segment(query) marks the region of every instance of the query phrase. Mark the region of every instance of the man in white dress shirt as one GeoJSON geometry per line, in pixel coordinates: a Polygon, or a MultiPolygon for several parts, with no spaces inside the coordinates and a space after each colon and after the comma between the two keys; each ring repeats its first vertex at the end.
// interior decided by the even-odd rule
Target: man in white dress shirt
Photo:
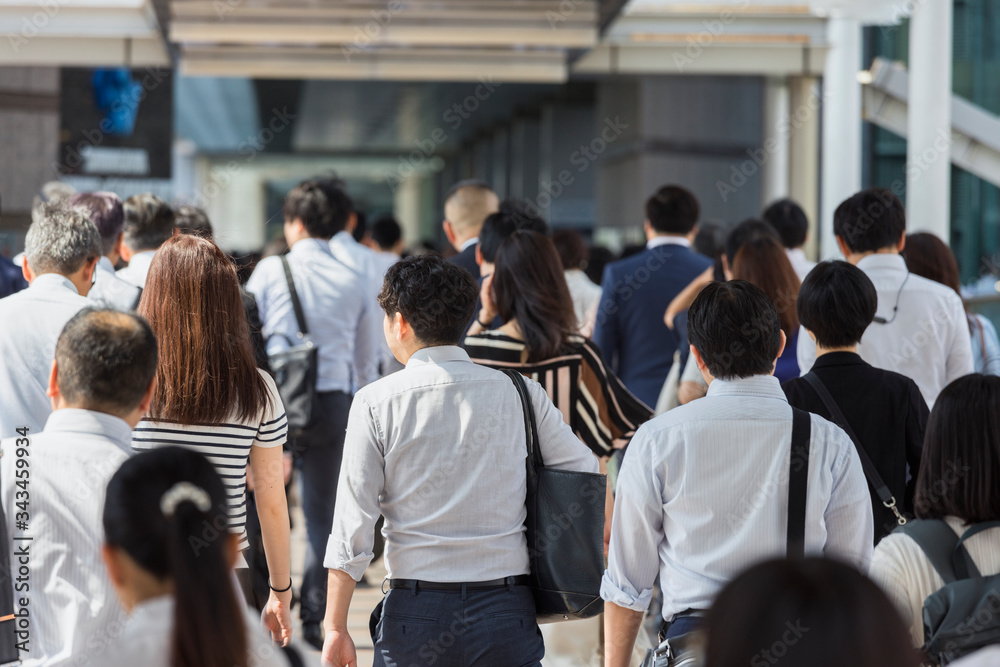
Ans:
{"type": "MultiPolygon", "coordinates": [[[[971,343],[965,310],[960,297],[950,288],[909,272],[901,252],[905,244],[906,224],[904,206],[889,189],[871,188],[857,193],[840,204],[834,214],[834,229],[839,247],[848,262],[857,266],[871,279],[878,293],[878,310],[874,321],[865,332],[857,350],[862,359],[876,367],[896,372],[913,379],[931,409],[942,389],[953,380],[974,371],[971,343]]],[[[798,336],[797,358],[802,376],[809,372],[816,358],[815,344],[804,332],[798,336]]]]}
{"type": "Polygon", "coordinates": [[[76,314],[66,325],[58,339],[47,385],[53,411],[41,432],[28,431],[0,442],[0,485],[8,529],[13,542],[11,573],[15,587],[16,613],[27,617],[27,628],[19,627],[23,666],[85,666],[94,655],[113,645],[123,628],[124,614],[101,559],[102,515],[106,485],[120,464],[131,455],[131,430],[150,406],[157,360],[156,340],[148,324],[139,316],[112,310],[87,309],[76,314]]]}
{"type": "Polygon", "coordinates": [[[816,264],[807,258],[803,248],[808,236],[808,220],[804,211],[797,203],[789,199],[783,199],[773,203],[764,210],[762,218],[773,226],[778,233],[785,248],[790,261],[800,281],[804,281],[808,274],[816,264]]]}
{"type": "Polygon", "coordinates": [[[0,438],[13,437],[17,428],[26,427],[32,432],[40,431],[51,410],[46,393],[56,341],[65,323],[82,308],[93,304],[86,297],[91,288],[101,250],[100,236],[95,226],[82,211],[42,205],[27,233],[22,271],[30,287],[0,300],[0,391],[0,438]]]}
{"type": "Polygon", "coordinates": [[[123,205],[125,220],[123,244],[121,250],[122,259],[128,262],[128,266],[116,272],[119,278],[141,289],[145,287],[146,278],[154,255],[159,247],[174,234],[175,213],[168,204],[152,194],[140,194],[128,198],[123,205]]]}
{"type": "Polygon", "coordinates": [[[98,263],[96,279],[88,297],[100,305],[125,312],[136,309],[142,290],[118,277],[114,268],[121,256],[124,234],[124,212],[122,203],[117,194],[110,192],[77,193],[70,200],[70,206],[83,208],[97,228],[101,238],[103,254],[98,263]]]}
{"type": "MultiPolygon", "coordinates": [[[[520,398],[511,380],[503,373],[475,364],[458,344],[473,313],[479,291],[467,271],[433,254],[406,258],[389,269],[381,295],[386,340],[405,369],[360,390],[351,409],[335,518],[326,551],[325,565],[330,568],[323,663],[339,667],[358,664],[354,643],[347,631],[348,610],[355,587],[373,558],[373,529],[380,514],[384,515],[389,593],[373,614],[375,666],[421,663],[443,667],[539,665],[544,651],[531,592],[523,583],[529,569],[524,523],[526,442],[520,398]]],[[[539,441],[547,467],[596,472],[599,463],[567,425],[540,385],[529,380],[527,384],[537,418],[539,441]]]]}
{"type": "MultiPolygon", "coordinates": [[[[783,556],[788,552],[789,496],[793,413],[772,371],[786,341],[774,306],[762,290],[744,281],[710,283],[695,300],[688,313],[688,332],[692,352],[709,386],[707,396],[679,407],[641,426],[631,442],[618,479],[608,565],[602,587],[605,608],[606,664],[610,667],[627,666],[643,615],[650,603],[657,574],[664,594],[662,613],[667,638],[695,629],[723,585],[760,560],[783,556]]],[[[866,571],[872,555],[873,518],[867,483],[854,444],[838,426],[812,414],[806,484],[804,554],[835,557],[866,571]]]]}
{"type": "MultiPolygon", "coordinates": [[[[286,257],[304,314],[311,342],[318,348],[317,393],[321,407],[315,425],[306,433],[290,433],[289,441],[299,470],[307,537],[305,572],[302,587],[300,612],[305,640],[318,648],[322,645],[321,623],[325,609],[326,571],[322,562],[333,517],[337,483],[343,452],[345,432],[354,389],[378,379],[381,314],[371,293],[369,277],[334,257],[329,240],[336,230],[342,230],[350,210],[342,206],[332,208],[326,193],[329,186],[307,180],[291,190],[284,203],[284,233],[290,249],[286,257]]],[[[269,355],[288,348],[290,341],[297,341],[298,326],[281,257],[263,258],[245,286],[257,301],[269,355]]]]}

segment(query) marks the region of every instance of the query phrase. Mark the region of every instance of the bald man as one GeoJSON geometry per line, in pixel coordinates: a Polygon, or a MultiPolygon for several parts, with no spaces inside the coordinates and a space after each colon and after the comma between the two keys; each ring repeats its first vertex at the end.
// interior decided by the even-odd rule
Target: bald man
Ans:
{"type": "Polygon", "coordinates": [[[452,187],[445,198],[445,218],[443,227],[449,242],[459,253],[450,260],[470,272],[477,280],[480,276],[480,271],[476,259],[476,250],[479,233],[486,218],[499,210],[499,198],[489,185],[481,181],[470,180],[459,182],[452,187]]]}

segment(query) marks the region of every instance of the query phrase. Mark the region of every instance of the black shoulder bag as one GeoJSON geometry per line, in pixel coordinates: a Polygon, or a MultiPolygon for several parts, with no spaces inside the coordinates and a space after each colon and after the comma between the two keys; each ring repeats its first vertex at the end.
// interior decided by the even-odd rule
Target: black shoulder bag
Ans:
{"type": "Polygon", "coordinates": [[[600,591],[604,568],[603,541],[607,479],[605,475],[556,469],[544,465],[539,443],[535,414],[525,380],[519,372],[510,369],[502,371],[515,383],[522,405],[527,443],[526,473],[527,478],[526,511],[526,533],[530,566],[530,578],[538,623],[545,623],[592,618],[604,611],[600,591]]]}
{"type": "Polygon", "coordinates": [[[291,346],[287,350],[267,355],[286,414],[290,435],[301,436],[315,424],[318,413],[316,384],[318,375],[318,349],[309,338],[305,316],[295,286],[288,261],[284,255],[281,258],[298,327],[297,339],[302,342],[296,344],[282,334],[275,334],[287,339],[291,346]]]}
{"type": "MultiPolygon", "coordinates": [[[[901,513],[896,500],[886,484],[837,403],[817,374],[810,372],[802,377],[809,383],[832,417],[832,421],[843,429],[852,440],[859,455],[867,481],[885,507],[893,512],[899,525],[905,525],[907,521],[906,517],[901,513]]],[[[890,531],[884,530],[876,534],[877,539],[882,537],[890,531]]]]}

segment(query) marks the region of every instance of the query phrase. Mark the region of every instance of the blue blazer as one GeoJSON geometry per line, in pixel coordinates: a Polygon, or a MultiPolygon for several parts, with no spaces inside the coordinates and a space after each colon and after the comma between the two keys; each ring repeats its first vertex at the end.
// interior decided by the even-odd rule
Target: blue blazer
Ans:
{"type": "Polygon", "coordinates": [[[474,244],[450,258],[451,262],[465,269],[471,273],[474,278],[480,279],[480,270],[476,260],[476,249],[479,244],[474,244]]]}
{"type": "Polygon", "coordinates": [[[0,256],[0,298],[8,296],[28,287],[28,283],[23,277],[21,268],[8,258],[0,256]]]}
{"type": "Polygon", "coordinates": [[[655,405],[673,360],[673,355],[680,342],[680,335],[665,325],[664,316],[667,306],[690,282],[712,265],[712,260],[686,247],[674,244],[664,244],[608,265],[605,269],[602,282],[602,295],[593,337],[607,362],[632,393],[649,406],[655,405]]]}

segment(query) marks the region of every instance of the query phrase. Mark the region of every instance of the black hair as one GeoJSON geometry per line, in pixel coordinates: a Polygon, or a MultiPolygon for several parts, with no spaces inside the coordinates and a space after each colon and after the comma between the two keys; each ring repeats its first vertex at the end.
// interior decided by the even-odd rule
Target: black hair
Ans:
{"type": "Polygon", "coordinates": [[[645,205],[645,212],[646,218],[654,230],[661,233],[682,234],[687,235],[697,224],[700,213],[699,203],[694,195],[685,188],[674,185],[665,185],[658,190],[647,201],[645,205]]]}
{"type": "MultiPolygon", "coordinates": [[[[346,229],[352,213],[356,212],[354,202],[347,193],[346,184],[335,176],[316,179],[317,184],[324,193],[327,199],[330,231],[330,237],[346,229]]],[[[363,213],[358,212],[358,223],[364,225],[363,213]]]]}
{"type": "Polygon", "coordinates": [[[721,223],[714,221],[704,221],[699,224],[699,228],[692,243],[692,248],[701,255],[714,259],[721,257],[724,248],[725,238],[725,234],[721,223]]]}
{"type": "Polygon", "coordinates": [[[711,282],[695,298],[688,312],[688,336],[691,343],[698,350],[712,375],[720,380],[772,374],[781,346],[780,321],[776,308],[763,290],[746,281],[734,280],[727,282],[711,282]]]}
{"type": "Polygon", "coordinates": [[[149,325],[141,316],[109,309],[84,308],[71,318],[64,327],[57,341],[55,352],[58,388],[67,402],[81,405],[88,409],[118,415],[128,414],[138,406],[155,376],[158,359],[157,342],[149,325]]]}
{"type": "Polygon", "coordinates": [[[455,345],[460,342],[475,312],[479,290],[476,282],[468,271],[432,252],[402,259],[387,270],[378,299],[379,304],[391,319],[397,312],[403,316],[412,328],[417,339],[428,345],[455,345]]]}
{"type": "Polygon", "coordinates": [[[103,525],[107,545],[123,551],[142,568],[161,581],[173,581],[175,602],[170,657],[171,667],[247,667],[247,635],[242,604],[237,598],[229,565],[229,525],[226,488],[214,467],[203,454],[182,447],[168,446],[139,453],[124,462],[108,483],[103,513],[103,525]],[[194,487],[194,494],[206,493],[208,497],[207,509],[193,500],[181,500],[165,515],[163,504],[168,492],[185,483],[194,487]]]}
{"type": "Polygon", "coordinates": [[[498,250],[502,242],[517,230],[534,231],[547,236],[549,230],[546,222],[535,213],[535,208],[528,203],[518,200],[506,200],[501,202],[499,211],[487,217],[479,234],[479,247],[483,261],[494,262],[498,250]]]}
{"type": "Polygon", "coordinates": [[[766,221],[755,218],[747,218],[733,227],[726,236],[724,251],[728,263],[731,269],[734,262],[736,253],[746,243],[764,238],[769,238],[781,244],[781,238],[777,231],[766,221]]]}
{"type": "Polygon", "coordinates": [[[304,181],[293,188],[286,197],[283,207],[283,215],[286,222],[301,220],[309,237],[328,240],[340,229],[334,229],[331,220],[331,213],[329,201],[325,191],[316,181],[304,181]]]}
{"type": "Polygon", "coordinates": [[[905,233],[906,227],[905,210],[902,203],[890,190],[882,188],[870,188],[858,192],[842,202],[834,212],[833,226],[835,235],[841,239],[852,252],[872,252],[897,245],[905,233]]]}
{"type": "Polygon", "coordinates": [[[123,229],[125,221],[123,204],[118,195],[110,192],[86,192],[76,194],[71,197],[69,204],[73,207],[81,207],[86,209],[91,220],[96,226],[101,237],[103,255],[110,255],[123,229]]]}
{"type": "Polygon", "coordinates": [[[187,234],[197,236],[211,240],[214,235],[213,230],[207,213],[201,208],[191,205],[180,205],[175,212],[175,227],[179,233],[187,234]]]}
{"type": "Polygon", "coordinates": [[[359,243],[363,241],[368,230],[367,219],[367,214],[355,206],[354,211],[356,223],[352,233],[353,238],[359,243]]]}
{"type": "Polygon", "coordinates": [[[155,250],[174,234],[175,216],[173,209],[165,202],[154,195],[146,193],[132,196],[125,200],[123,207],[125,221],[124,228],[124,241],[130,250],[135,252],[155,250]]]}
{"type": "Polygon", "coordinates": [[[704,667],[738,667],[779,664],[783,667],[837,667],[848,663],[853,667],[916,667],[920,664],[919,653],[912,647],[909,631],[892,603],[881,589],[851,566],[822,558],[771,560],[755,565],[732,580],[719,594],[705,620],[707,641],[704,667]]]}
{"type": "Polygon", "coordinates": [[[959,517],[965,524],[1000,520],[1000,377],[980,374],[970,374],[957,379],[945,387],[936,400],[927,423],[919,472],[917,476],[914,501],[916,516],[926,519],[941,519],[947,516],[959,517]]]}
{"type": "Polygon", "coordinates": [[[878,303],[878,295],[873,283],[862,270],[844,261],[824,261],[814,267],[803,282],[797,300],[797,311],[800,324],[815,335],[817,344],[827,349],[847,347],[857,344],[875,316],[878,303]]]}
{"type": "Polygon", "coordinates": [[[551,240],[558,254],[563,270],[582,269],[587,263],[589,252],[582,235],[576,229],[562,229],[554,232],[551,240]]]}
{"type": "Polygon", "coordinates": [[[392,215],[384,215],[375,220],[371,226],[371,238],[379,248],[388,250],[394,247],[402,237],[402,230],[397,220],[392,215]]]}
{"type": "Polygon", "coordinates": [[[770,204],[763,212],[762,218],[773,226],[778,233],[784,246],[789,249],[799,248],[805,243],[808,232],[808,219],[803,209],[794,201],[790,199],[781,199],[770,204]]]}

